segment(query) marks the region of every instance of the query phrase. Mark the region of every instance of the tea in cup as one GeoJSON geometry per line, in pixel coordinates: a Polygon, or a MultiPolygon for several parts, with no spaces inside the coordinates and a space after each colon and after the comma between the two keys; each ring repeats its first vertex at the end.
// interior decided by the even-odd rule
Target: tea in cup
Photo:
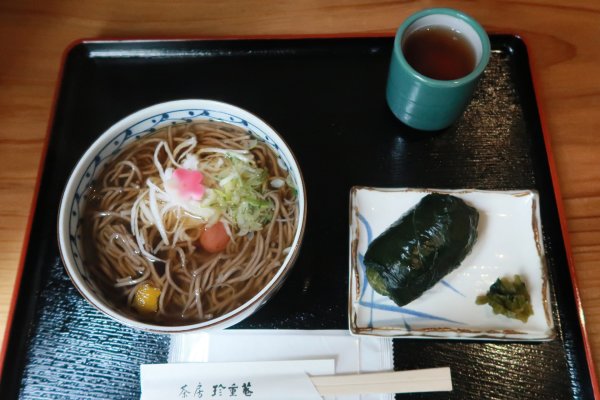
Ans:
{"type": "Polygon", "coordinates": [[[490,44],[489,39],[483,28],[473,19],[460,11],[444,8],[423,10],[411,16],[399,27],[395,38],[386,91],[387,102],[394,115],[404,123],[416,129],[430,131],[439,130],[449,126],[460,117],[470,100],[477,83],[488,63],[490,55],[490,44]]]}

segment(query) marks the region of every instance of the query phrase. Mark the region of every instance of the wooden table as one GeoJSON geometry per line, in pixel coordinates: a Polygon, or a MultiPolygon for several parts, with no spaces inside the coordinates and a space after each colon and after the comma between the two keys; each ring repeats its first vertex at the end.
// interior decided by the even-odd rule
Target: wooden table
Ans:
{"type": "Polygon", "coordinates": [[[190,37],[348,33],[357,34],[390,33],[410,14],[420,9],[440,5],[461,9],[479,20],[488,31],[498,33],[518,33],[526,39],[536,80],[539,104],[545,115],[545,128],[550,136],[564,205],[580,296],[595,364],[600,367],[600,3],[596,0],[511,0],[492,2],[452,1],[296,0],[287,1],[239,0],[124,1],[22,0],[0,3],[0,46],[3,60],[0,64],[0,205],[0,339],[6,324],[35,191],[40,161],[63,51],[75,39],[87,37],[190,37]]]}

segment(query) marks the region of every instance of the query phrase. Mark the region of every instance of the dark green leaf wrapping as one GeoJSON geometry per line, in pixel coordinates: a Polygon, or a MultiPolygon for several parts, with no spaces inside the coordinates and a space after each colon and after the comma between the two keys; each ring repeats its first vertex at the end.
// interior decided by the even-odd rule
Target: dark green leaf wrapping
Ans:
{"type": "Polygon", "coordinates": [[[426,196],[415,206],[394,223],[370,244],[364,258],[367,276],[371,285],[378,293],[387,296],[400,306],[407,304],[416,299],[459,265],[471,250],[477,238],[477,228],[479,215],[476,209],[467,205],[463,200],[451,195],[434,193],[426,196]]]}

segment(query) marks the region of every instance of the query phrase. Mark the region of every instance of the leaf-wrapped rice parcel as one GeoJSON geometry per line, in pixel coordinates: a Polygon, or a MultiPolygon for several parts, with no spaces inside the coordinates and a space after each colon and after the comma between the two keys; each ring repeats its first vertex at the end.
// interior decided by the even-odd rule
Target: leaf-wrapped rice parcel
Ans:
{"type": "Polygon", "coordinates": [[[477,239],[478,211],[457,197],[445,194],[434,193],[426,196],[415,206],[394,223],[370,244],[364,258],[367,278],[374,290],[383,295],[388,297],[400,306],[406,305],[419,297],[451,271],[457,268],[471,250],[477,239]]]}

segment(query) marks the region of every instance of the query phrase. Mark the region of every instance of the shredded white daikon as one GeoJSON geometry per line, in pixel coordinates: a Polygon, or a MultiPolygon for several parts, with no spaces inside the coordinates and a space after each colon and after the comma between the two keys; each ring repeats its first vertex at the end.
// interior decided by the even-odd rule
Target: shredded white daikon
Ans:
{"type": "Polygon", "coordinates": [[[270,181],[270,186],[277,189],[283,187],[285,183],[285,182],[283,179],[279,178],[275,178],[270,181]]]}
{"type": "Polygon", "coordinates": [[[235,158],[239,159],[246,162],[251,162],[253,159],[249,151],[247,150],[222,149],[222,148],[206,147],[208,148],[203,148],[198,151],[198,154],[205,153],[218,153],[226,155],[235,158]]]}

